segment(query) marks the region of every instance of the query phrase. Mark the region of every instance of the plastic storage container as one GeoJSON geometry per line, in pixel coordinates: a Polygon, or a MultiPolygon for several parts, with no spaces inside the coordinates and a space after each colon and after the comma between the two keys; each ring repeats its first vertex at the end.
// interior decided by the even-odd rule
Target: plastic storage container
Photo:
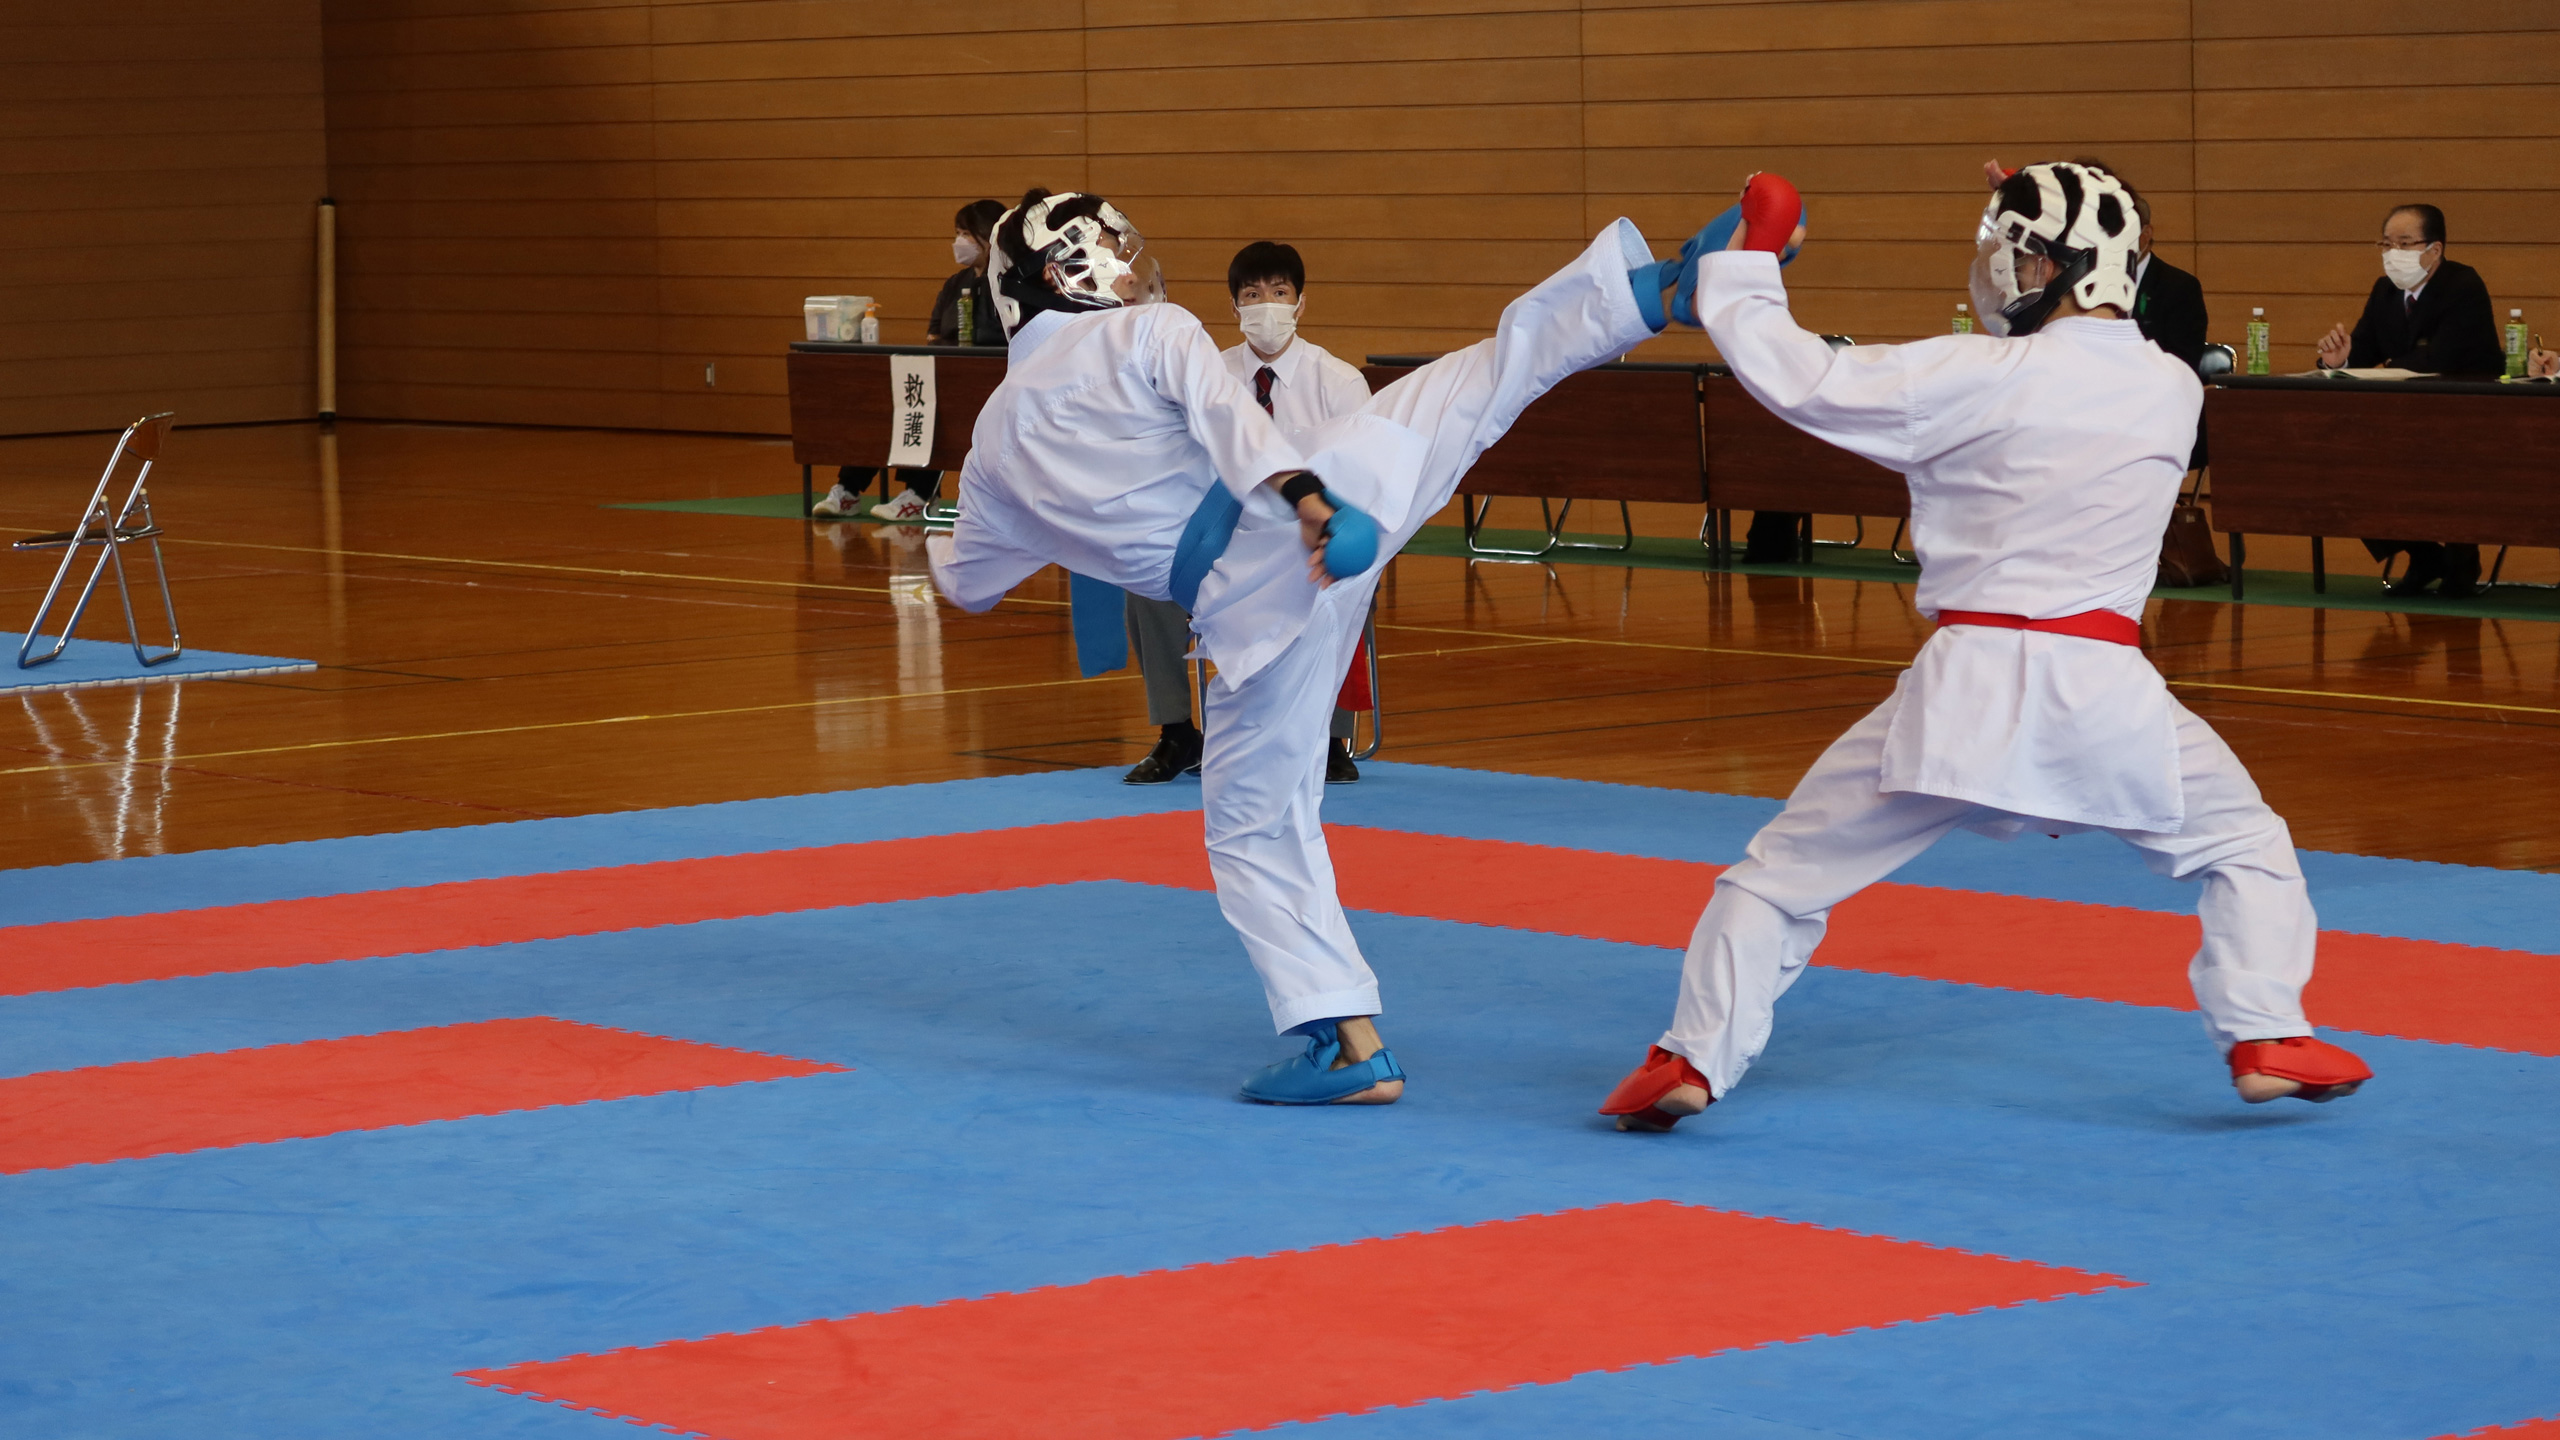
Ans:
{"type": "Polygon", "coordinates": [[[813,342],[851,342],[857,340],[861,318],[875,305],[871,297],[854,295],[805,296],[803,310],[806,339],[813,342]]]}

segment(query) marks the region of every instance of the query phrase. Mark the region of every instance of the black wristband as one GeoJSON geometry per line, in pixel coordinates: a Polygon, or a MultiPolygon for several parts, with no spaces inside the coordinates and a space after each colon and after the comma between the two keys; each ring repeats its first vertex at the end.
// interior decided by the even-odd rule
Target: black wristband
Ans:
{"type": "Polygon", "coordinates": [[[1283,498],[1293,506],[1310,497],[1321,495],[1324,490],[1323,482],[1313,472],[1301,470],[1281,483],[1280,492],[1283,498]]]}

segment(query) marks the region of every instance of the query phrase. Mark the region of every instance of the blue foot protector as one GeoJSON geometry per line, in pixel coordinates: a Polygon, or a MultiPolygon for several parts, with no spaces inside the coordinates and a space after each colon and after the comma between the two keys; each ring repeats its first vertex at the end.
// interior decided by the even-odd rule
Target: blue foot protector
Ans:
{"type": "Polygon", "coordinates": [[[1374,519],[1358,508],[1349,505],[1328,491],[1321,497],[1336,510],[1325,526],[1324,566],[1328,574],[1336,580],[1350,579],[1364,573],[1376,563],[1380,546],[1380,536],[1374,519]]]}
{"type": "Polygon", "coordinates": [[[1677,260],[1677,279],[1670,317],[1694,328],[1702,325],[1694,305],[1701,256],[1724,250],[1742,221],[1741,206],[1737,203],[1721,213],[1683,244],[1677,260]]]}
{"type": "MultiPolygon", "coordinates": [[[[1702,326],[1696,310],[1695,295],[1699,274],[1699,262],[1703,256],[1725,250],[1742,221],[1741,206],[1738,202],[1713,218],[1684,244],[1675,262],[1660,262],[1677,265],[1677,278],[1669,317],[1694,328],[1702,326]]],[[[1779,256],[1781,266],[1791,263],[1797,252],[1791,248],[1779,256]]]]}
{"type": "Polygon", "coordinates": [[[1661,292],[1675,284],[1683,262],[1674,257],[1629,269],[1629,280],[1640,313],[1650,328],[1657,333],[1667,328],[1670,319],[1664,307],[1661,292]]]}
{"type": "Polygon", "coordinates": [[[1332,1069],[1341,1051],[1336,1023],[1326,1022],[1302,1030],[1310,1042],[1305,1053],[1266,1067],[1247,1080],[1241,1091],[1243,1097],[1263,1104],[1316,1105],[1335,1103],[1386,1081],[1407,1078],[1388,1049],[1382,1048],[1368,1060],[1332,1069]]]}

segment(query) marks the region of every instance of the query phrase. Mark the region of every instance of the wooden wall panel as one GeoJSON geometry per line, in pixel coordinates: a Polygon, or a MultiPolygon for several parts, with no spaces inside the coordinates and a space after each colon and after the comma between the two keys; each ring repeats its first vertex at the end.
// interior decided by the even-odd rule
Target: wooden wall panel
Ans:
{"type": "MultiPolygon", "coordinates": [[[[2271,310],[2281,367],[2300,368],[2320,327],[2353,314],[2375,268],[2367,241],[2394,199],[2434,198],[2452,213],[2455,253],[2482,267],[2499,300],[2560,337],[2559,13],[2532,0],[2332,0],[2128,0],[2102,7],[2033,0],[462,0],[326,0],[331,166],[347,234],[345,410],[395,416],[779,431],[785,425],[779,359],[805,293],[868,292],[884,302],[889,339],[915,339],[948,261],[947,217],[969,198],[1013,199],[1030,183],[1108,193],[1146,230],[1180,300],[1232,342],[1222,282],[1227,255],[1255,237],[1298,242],[1314,273],[1307,333],[1340,354],[1444,349],[1483,334],[1505,301],[1623,213],[1668,248],[1757,168],[1788,172],[1813,198],[1815,243],[1788,277],[1809,324],[1883,341],[1944,331],[1962,292],[1984,161],[2100,155],[2147,191],[2164,256],[2203,275],[2218,337],[2236,343],[2250,304],[2271,310]]],[[[1711,355],[1702,337],[1678,333],[1642,347],[1649,358],[1711,355]]],[[[263,237],[208,229],[208,250],[263,237]]]]}
{"type": "Polygon", "coordinates": [[[2196,12],[2198,264],[2219,329],[2233,333],[2253,305],[2268,311],[2278,370],[2308,367],[2317,337],[2332,323],[2352,324],[2380,267],[2371,244],[2391,206],[2412,200],[2438,204],[2447,214],[2447,254],[2482,271],[2502,325],[2510,308],[2522,309],[2529,325],[2560,343],[2560,112],[2560,11],[2540,4],[2455,0],[2413,8],[2354,0],[2308,8],[2269,0],[2221,0],[2196,12]]]}
{"type": "Polygon", "coordinates": [[[313,412],[313,206],[326,190],[319,0],[241,0],[218,15],[174,0],[103,0],[77,6],[12,6],[0,20],[0,434],[119,428],[147,410],[176,409],[182,425],[291,418],[313,412]]]}

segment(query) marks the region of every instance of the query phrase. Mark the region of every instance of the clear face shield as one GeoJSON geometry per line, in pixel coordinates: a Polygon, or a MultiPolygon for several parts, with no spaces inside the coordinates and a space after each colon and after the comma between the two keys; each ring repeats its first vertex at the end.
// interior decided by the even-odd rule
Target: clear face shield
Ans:
{"type": "Polygon", "coordinates": [[[1109,270],[1109,275],[1096,275],[1104,283],[1103,288],[1125,305],[1139,305],[1160,302],[1167,297],[1166,285],[1160,265],[1146,250],[1146,239],[1132,227],[1116,232],[1103,232],[1114,243],[1110,259],[1097,265],[1097,270],[1109,270]]]}
{"type": "Polygon", "coordinates": [[[1974,315],[1983,332],[1996,336],[2006,336],[2009,324],[2002,312],[2016,297],[2013,251],[2002,242],[1996,226],[1998,202],[1996,194],[1986,207],[1977,230],[1977,250],[1969,270],[1968,286],[1974,315]]]}

